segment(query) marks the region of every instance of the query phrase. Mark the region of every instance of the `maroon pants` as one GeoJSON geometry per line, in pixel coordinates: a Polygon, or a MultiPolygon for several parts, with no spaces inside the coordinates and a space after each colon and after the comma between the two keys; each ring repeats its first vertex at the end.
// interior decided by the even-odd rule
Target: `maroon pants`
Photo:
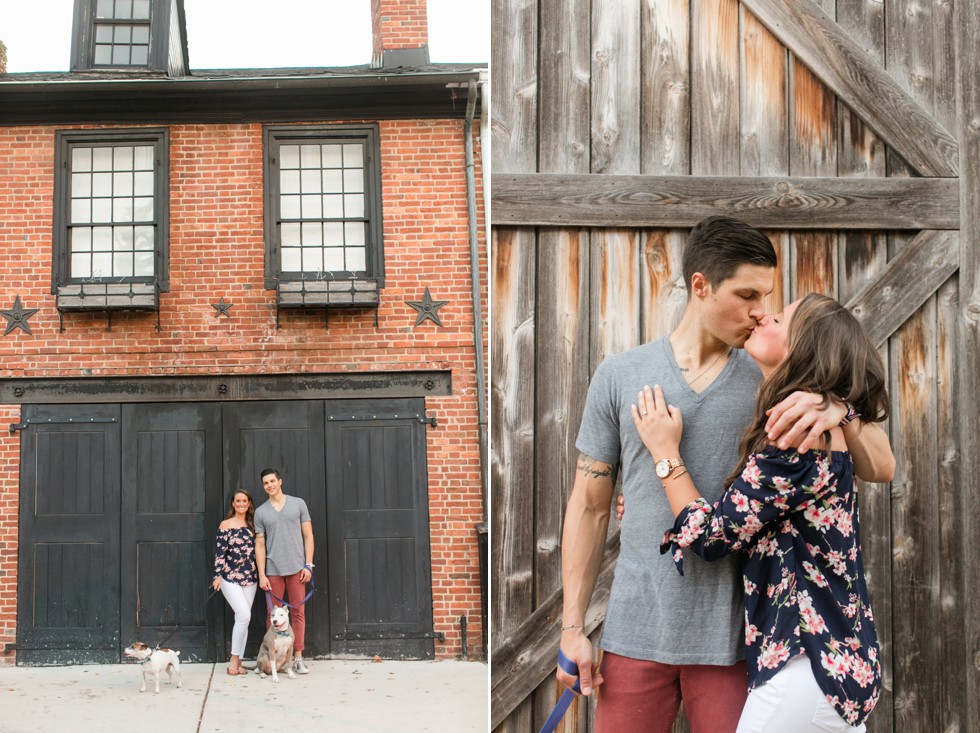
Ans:
{"type": "MultiPolygon", "coordinates": [[[[300,572],[285,576],[268,576],[273,594],[288,601],[292,604],[302,601],[306,594],[305,584],[300,581],[300,572]]],[[[290,618],[290,624],[295,636],[294,650],[301,653],[305,647],[305,604],[300,604],[297,608],[289,608],[290,618]]],[[[284,605],[272,597],[272,602],[275,607],[284,605]]],[[[270,620],[267,615],[266,628],[270,627],[270,620]]]]}
{"type": "Polygon", "coordinates": [[[670,733],[682,699],[692,733],[735,733],[748,692],[748,683],[745,662],[729,666],[701,665],[671,665],[633,659],[606,652],[602,656],[601,671],[604,681],[598,690],[595,724],[595,733],[621,733],[625,731],[649,733],[670,733]]]}

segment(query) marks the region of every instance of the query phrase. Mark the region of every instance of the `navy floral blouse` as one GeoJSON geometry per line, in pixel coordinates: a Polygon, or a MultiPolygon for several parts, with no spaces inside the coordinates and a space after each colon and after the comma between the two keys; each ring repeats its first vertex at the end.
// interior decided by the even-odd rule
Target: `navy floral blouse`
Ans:
{"type": "Polygon", "coordinates": [[[806,654],[819,687],[843,719],[852,726],[863,723],[879,699],[881,675],[877,637],[864,576],[852,462],[848,452],[796,451],[769,447],[753,455],[740,476],[713,507],[703,498],[691,503],[677,517],[673,528],[664,535],[661,553],[670,551],[681,575],[684,548],[709,561],[737,551],[744,553],[743,568],[746,611],[746,647],[750,690],[764,684],[797,655],[806,654]]]}
{"type": "Polygon", "coordinates": [[[257,570],[255,560],[255,549],[254,536],[251,530],[247,527],[242,527],[223,529],[219,528],[217,533],[215,553],[215,575],[235,584],[242,585],[249,585],[257,582],[257,570]]]}

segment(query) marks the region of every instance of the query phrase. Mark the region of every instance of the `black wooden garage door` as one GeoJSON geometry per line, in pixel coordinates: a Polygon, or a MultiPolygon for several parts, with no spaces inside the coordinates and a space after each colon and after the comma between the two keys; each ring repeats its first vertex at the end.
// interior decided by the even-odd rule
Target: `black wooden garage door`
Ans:
{"type": "MultiPolygon", "coordinates": [[[[248,488],[259,505],[265,500],[258,473],[268,465],[282,471],[285,493],[303,497],[310,508],[316,541],[316,593],[307,606],[307,653],[315,656],[361,654],[416,658],[432,658],[432,609],[425,451],[424,402],[420,399],[220,403],[24,406],[22,419],[20,531],[18,582],[18,664],[49,664],[119,661],[122,648],[137,639],[154,644],[169,636],[168,645],[181,650],[183,660],[226,660],[232,616],[219,597],[209,600],[214,533],[232,489],[248,488]]],[[[265,601],[260,591],[254,605],[249,650],[253,654],[263,630],[265,601]]]]}

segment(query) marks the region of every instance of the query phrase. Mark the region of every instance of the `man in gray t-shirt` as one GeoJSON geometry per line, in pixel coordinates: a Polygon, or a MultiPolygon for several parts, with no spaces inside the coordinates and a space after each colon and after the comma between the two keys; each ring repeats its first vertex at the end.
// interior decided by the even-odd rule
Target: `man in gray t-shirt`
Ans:
{"type": "Polygon", "coordinates": [[[306,594],[306,583],[312,578],[314,543],[311,518],[306,503],[301,498],[285,495],[282,491],[282,480],[277,469],[264,469],[260,477],[269,500],[256,510],[254,517],[256,536],[256,561],[260,587],[273,594],[274,605],[282,605],[276,598],[288,600],[291,606],[290,621],[295,637],[294,652],[294,668],[297,674],[305,674],[309,672],[301,654],[305,647],[305,604],[301,602],[306,594]]]}
{"type": "MultiPolygon", "coordinates": [[[[772,291],[777,260],[772,244],[760,231],[728,217],[709,217],[693,228],[682,258],[688,303],[682,319],[671,335],[609,358],[600,365],[591,381],[577,444],[579,454],[572,493],[567,507],[562,538],[563,607],[561,649],[578,667],[584,695],[603,685],[596,707],[595,733],[669,730],[682,700],[693,733],[734,733],[747,693],[742,628],[744,607],[736,557],[712,564],[686,557],[684,578],[678,575],[669,556],[659,554],[660,540],[675,520],[660,481],[675,471],[688,471],[702,494],[711,501],[719,498],[736,461],[741,434],[752,418],[761,374],[741,348],[765,313],[764,298],[772,291]],[[627,508],[622,527],[621,546],[600,644],[605,653],[600,666],[595,664],[591,643],[584,631],[586,615],[600,566],[616,479],[620,469],[627,508]],[[667,402],[680,408],[684,421],[681,464],[678,456],[651,456],[637,434],[630,410],[643,386],[660,384],[667,402]]],[[[770,438],[781,443],[807,434],[810,441],[838,423],[847,409],[838,403],[822,404],[822,396],[796,393],[777,407],[787,418],[780,417],[770,438]]],[[[857,473],[871,443],[888,437],[867,423],[850,449],[857,473]]],[[[570,687],[576,678],[559,669],[557,678],[570,687]]]]}

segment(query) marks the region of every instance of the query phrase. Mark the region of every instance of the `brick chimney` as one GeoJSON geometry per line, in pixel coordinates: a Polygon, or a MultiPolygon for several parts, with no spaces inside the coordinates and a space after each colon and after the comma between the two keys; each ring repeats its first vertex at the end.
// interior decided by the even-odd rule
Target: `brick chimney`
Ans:
{"type": "Polygon", "coordinates": [[[371,0],[372,14],[373,48],[372,66],[379,68],[414,67],[429,64],[427,9],[425,0],[371,0]]]}

